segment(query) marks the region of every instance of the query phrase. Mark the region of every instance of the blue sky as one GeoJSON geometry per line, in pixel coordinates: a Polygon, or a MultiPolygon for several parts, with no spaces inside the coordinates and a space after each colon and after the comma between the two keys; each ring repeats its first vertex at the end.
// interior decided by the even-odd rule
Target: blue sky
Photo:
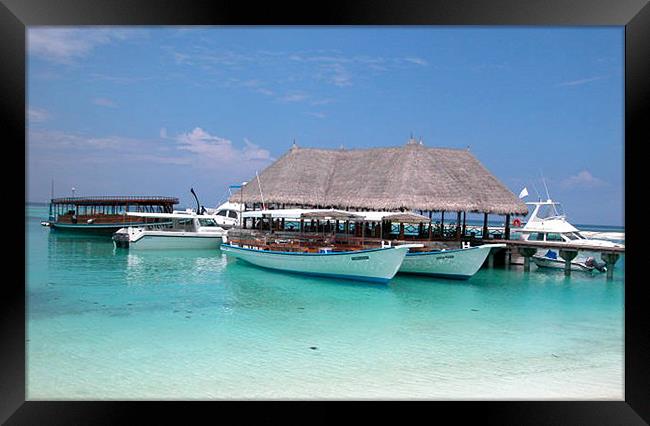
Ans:
{"type": "Polygon", "coordinates": [[[577,223],[623,225],[624,179],[624,27],[228,27],[30,27],[28,31],[27,194],[29,201],[47,201],[50,196],[51,179],[55,179],[55,196],[70,195],[73,186],[77,195],[178,195],[183,205],[194,205],[188,188],[194,187],[205,205],[212,206],[225,196],[228,185],[248,180],[289,149],[294,139],[299,146],[329,148],[360,148],[403,145],[412,134],[427,146],[467,148],[516,195],[525,185],[533,197],[544,191],[539,174],[544,173],[552,198],[562,202],[571,221],[577,223]]]}

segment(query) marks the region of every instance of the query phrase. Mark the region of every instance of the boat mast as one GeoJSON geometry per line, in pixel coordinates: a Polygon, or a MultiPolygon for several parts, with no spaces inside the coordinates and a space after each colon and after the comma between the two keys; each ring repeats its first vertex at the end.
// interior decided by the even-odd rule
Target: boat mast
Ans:
{"type": "Polygon", "coordinates": [[[265,210],[266,210],[263,196],[260,179],[259,178],[258,172],[256,170],[256,176],[260,193],[261,200],[262,204],[262,209],[265,210]]]}

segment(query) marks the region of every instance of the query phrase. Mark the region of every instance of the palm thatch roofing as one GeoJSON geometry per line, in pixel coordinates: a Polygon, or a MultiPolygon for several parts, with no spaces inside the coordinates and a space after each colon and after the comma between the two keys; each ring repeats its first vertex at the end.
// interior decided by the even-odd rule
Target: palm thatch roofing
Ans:
{"type": "Polygon", "coordinates": [[[383,216],[382,219],[390,221],[393,223],[430,223],[430,218],[422,215],[406,212],[403,213],[397,213],[383,216]]]}
{"type": "Polygon", "coordinates": [[[274,204],[331,207],[341,209],[456,211],[478,212],[496,214],[527,214],[528,210],[525,204],[493,175],[467,150],[427,147],[411,139],[406,145],[399,147],[348,150],[300,148],[295,145],[285,154],[261,172],[258,177],[253,178],[230,198],[231,202],[261,203],[274,204]]]}

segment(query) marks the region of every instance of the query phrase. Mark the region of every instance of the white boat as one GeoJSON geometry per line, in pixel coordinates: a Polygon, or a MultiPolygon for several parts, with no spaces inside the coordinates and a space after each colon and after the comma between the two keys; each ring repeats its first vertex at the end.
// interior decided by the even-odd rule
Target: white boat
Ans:
{"type": "Polygon", "coordinates": [[[223,243],[221,249],[225,254],[248,262],[261,267],[304,274],[320,276],[386,283],[398,272],[408,250],[412,247],[422,247],[422,244],[407,244],[391,247],[363,250],[335,252],[329,247],[323,247],[319,253],[304,253],[263,250],[252,246],[223,243]]]}
{"type": "Polygon", "coordinates": [[[114,244],[118,247],[128,247],[132,249],[218,249],[227,231],[219,226],[212,215],[198,215],[192,212],[174,213],[135,213],[127,212],[126,215],[150,218],[168,219],[172,224],[165,225],[142,227],[130,227],[122,228],[113,234],[114,244]]]}
{"type": "MultiPolygon", "coordinates": [[[[427,250],[413,250],[407,254],[399,270],[400,273],[418,274],[444,278],[459,279],[469,279],[480,269],[492,249],[505,248],[506,244],[488,244],[472,247],[468,245],[458,249],[427,250]]],[[[355,212],[364,216],[367,221],[375,222],[389,221],[395,223],[430,223],[430,218],[411,212],[355,212]]]]}
{"type": "Polygon", "coordinates": [[[400,273],[405,273],[420,274],[445,278],[458,279],[469,279],[480,269],[492,249],[501,248],[505,248],[507,244],[485,244],[480,246],[457,249],[418,252],[408,253],[405,258],[399,270],[400,273]]]}
{"type": "Polygon", "coordinates": [[[206,208],[207,213],[213,215],[219,226],[223,227],[225,229],[229,229],[238,226],[239,222],[239,216],[243,210],[243,206],[238,203],[226,202],[213,209],[206,208]]]}
{"type": "MultiPolygon", "coordinates": [[[[573,271],[588,272],[606,272],[607,270],[604,262],[597,262],[594,257],[588,257],[584,260],[572,260],[570,263],[570,268],[573,271]]],[[[549,250],[545,255],[535,255],[531,257],[532,261],[540,268],[565,269],[565,261],[557,258],[557,256],[554,251],[549,250]]]]}
{"type": "Polygon", "coordinates": [[[544,201],[525,203],[532,207],[532,213],[523,228],[512,230],[521,233],[521,240],[532,241],[543,241],[557,243],[570,243],[573,245],[579,245],[608,248],[611,247],[624,247],[624,244],[614,242],[601,239],[587,238],[583,233],[568,222],[562,210],[561,204],[550,199],[544,201]]]}

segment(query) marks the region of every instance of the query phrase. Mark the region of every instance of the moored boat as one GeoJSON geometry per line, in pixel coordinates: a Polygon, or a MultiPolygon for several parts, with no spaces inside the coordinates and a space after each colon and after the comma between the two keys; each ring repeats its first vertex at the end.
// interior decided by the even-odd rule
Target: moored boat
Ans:
{"type": "Polygon", "coordinates": [[[493,248],[505,248],[506,244],[484,244],[484,245],[459,249],[426,251],[418,251],[408,252],[399,270],[400,273],[420,274],[444,278],[459,279],[468,279],[478,272],[493,248]]]}
{"type": "Polygon", "coordinates": [[[324,246],[316,249],[312,252],[306,251],[278,251],[278,249],[264,248],[254,245],[240,245],[235,242],[221,245],[221,250],[228,255],[261,267],[310,275],[386,283],[397,273],[408,250],[412,247],[421,247],[421,244],[407,244],[399,246],[362,250],[344,251],[336,251],[336,246],[324,246]]]}
{"type": "Polygon", "coordinates": [[[149,196],[99,196],[97,197],[77,197],[53,198],[49,205],[49,219],[40,223],[57,231],[69,231],[109,235],[124,227],[136,227],[160,224],[161,220],[154,218],[146,218],[130,216],[126,212],[149,212],[172,213],[173,205],[179,203],[178,198],[149,196]]]}
{"type": "MultiPolygon", "coordinates": [[[[594,257],[589,256],[585,259],[575,259],[570,262],[570,268],[572,271],[587,272],[608,272],[604,262],[597,262],[594,257]]],[[[564,270],[566,266],[566,262],[562,259],[558,259],[556,253],[550,250],[544,255],[535,255],[531,257],[531,260],[540,268],[560,269],[564,270]]]]}
{"type": "Polygon", "coordinates": [[[220,227],[211,215],[198,215],[194,213],[128,213],[129,216],[135,216],[143,218],[155,218],[170,222],[164,225],[140,227],[125,227],[118,230],[113,236],[114,244],[118,247],[128,247],[132,249],[217,249],[221,244],[226,231],[220,227]]]}
{"type": "Polygon", "coordinates": [[[597,238],[589,238],[569,222],[564,214],[560,203],[547,199],[546,201],[530,202],[525,203],[533,208],[529,218],[523,227],[518,231],[521,235],[521,240],[532,241],[542,241],[551,242],[554,244],[570,243],[572,245],[578,245],[607,248],[612,247],[616,247],[623,248],[624,244],[597,238]]]}

